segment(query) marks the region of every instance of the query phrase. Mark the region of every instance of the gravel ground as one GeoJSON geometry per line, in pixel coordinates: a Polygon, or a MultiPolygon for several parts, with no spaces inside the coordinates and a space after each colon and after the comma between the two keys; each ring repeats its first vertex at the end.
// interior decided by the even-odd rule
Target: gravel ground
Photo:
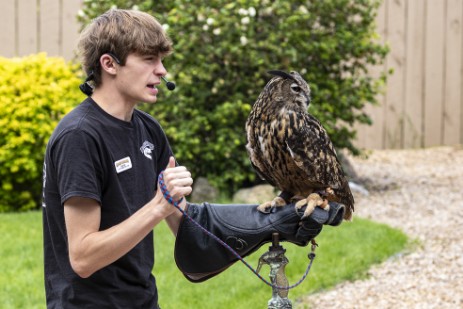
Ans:
{"type": "Polygon", "coordinates": [[[358,177],[369,191],[368,195],[356,193],[356,209],[353,222],[348,224],[355,224],[355,216],[368,218],[400,229],[412,238],[418,240],[418,245],[408,252],[391,258],[385,262],[370,269],[368,279],[342,283],[331,290],[307,296],[301,303],[309,304],[311,308],[373,308],[377,309],[386,308],[463,308],[463,189],[463,147],[439,147],[421,150],[400,150],[374,151],[366,158],[350,158],[358,177]]]}

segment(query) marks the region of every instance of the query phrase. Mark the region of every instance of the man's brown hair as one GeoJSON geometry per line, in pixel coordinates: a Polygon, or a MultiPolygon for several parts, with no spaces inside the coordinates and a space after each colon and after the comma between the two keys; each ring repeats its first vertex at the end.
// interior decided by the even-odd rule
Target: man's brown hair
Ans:
{"type": "Polygon", "coordinates": [[[131,53],[136,53],[142,55],[151,55],[162,57],[170,54],[173,50],[171,41],[158,21],[152,16],[146,13],[134,10],[111,9],[93,20],[82,32],[80,38],[78,45],[79,54],[83,69],[88,75],[93,74],[93,84],[98,87],[101,83],[101,68],[99,62],[100,56],[108,52],[117,57],[121,65],[124,65],[128,55],[131,53]]]}

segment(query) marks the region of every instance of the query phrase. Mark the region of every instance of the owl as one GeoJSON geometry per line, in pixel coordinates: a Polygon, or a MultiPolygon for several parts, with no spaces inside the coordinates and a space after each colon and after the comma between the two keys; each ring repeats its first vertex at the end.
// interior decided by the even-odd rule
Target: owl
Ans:
{"type": "Polygon", "coordinates": [[[281,191],[279,195],[272,200],[258,205],[258,210],[262,212],[268,212],[274,207],[278,207],[293,203],[298,210],[306,206],[303,217],[309,216],[317,206],[329,211],[329,201],[338,202],[345,205],[346,209],[344,219],[350,220],[354,209],[354,200],[348,182],[341,165],[337,157],[335,149],[326,131],[318,120],[307,111],[310,104],[310,87],[298,72],[268,71],[274,76],[266,85],[254,104],[246,123],[247,142],[246,147],[252,165],[259,176],[281,191]]]}

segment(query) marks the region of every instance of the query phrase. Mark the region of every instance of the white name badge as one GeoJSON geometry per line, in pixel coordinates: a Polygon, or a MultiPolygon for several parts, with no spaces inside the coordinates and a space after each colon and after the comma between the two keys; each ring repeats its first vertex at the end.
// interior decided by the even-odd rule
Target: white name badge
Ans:
{"type": "Polygon", "coordinates": [[[114,163],[115,164],[116,172],[119,173],[123,172],[132,168],[132,165],[130,157],[126,157],[124,158],[119,160],[114,163]]]}

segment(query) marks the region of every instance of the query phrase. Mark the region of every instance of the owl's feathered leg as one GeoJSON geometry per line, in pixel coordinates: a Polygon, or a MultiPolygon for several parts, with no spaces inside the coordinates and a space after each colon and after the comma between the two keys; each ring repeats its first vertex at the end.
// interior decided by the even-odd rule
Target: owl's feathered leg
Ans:
{"type": "Polygon", "coordinates": [[[327,199],[326,198],[327,195],[331,195],[334,191],[330,188],[327,188],[324,192],[312,193],[306,198],[299,201],[295,204],[296,211],[307,205],[302,218],[305,218],[311,215],[314,210],[317,206],[329,211],[329,204],[327,199]]]}

